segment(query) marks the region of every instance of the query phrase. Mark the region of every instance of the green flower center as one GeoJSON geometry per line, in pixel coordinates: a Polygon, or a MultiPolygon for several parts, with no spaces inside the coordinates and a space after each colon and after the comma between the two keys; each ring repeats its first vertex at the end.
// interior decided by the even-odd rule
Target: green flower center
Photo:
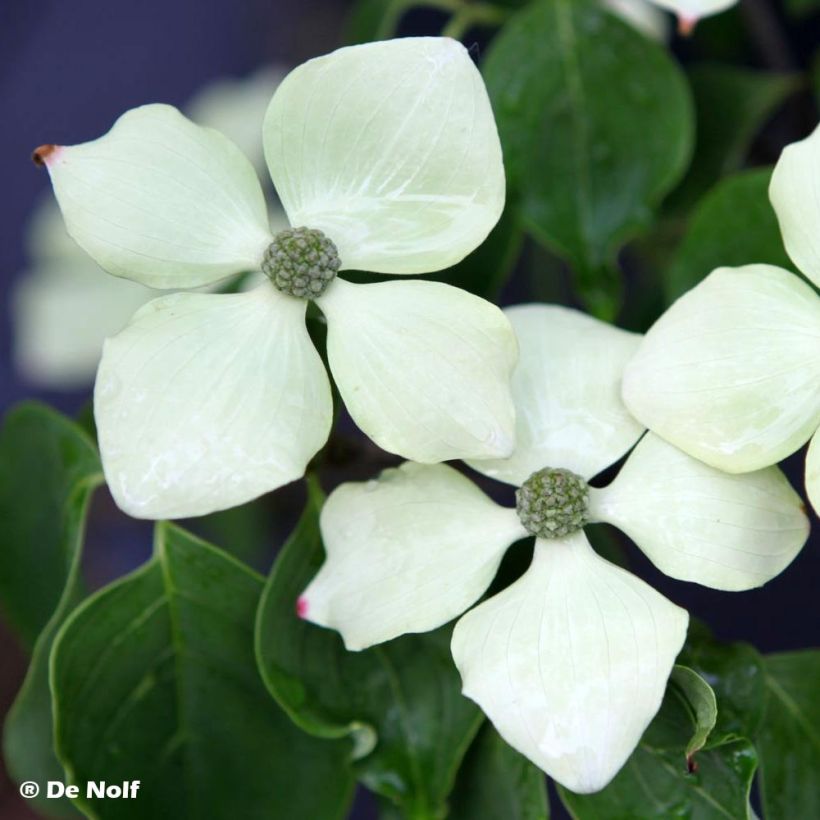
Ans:
{"type": "Polygon", "coordinates": [[[538,537],[549,539],[567,536],[581,529],[587,522],[589,488],[585,480],[567,469],[545,468],[532,474],[516,492],[516,507],[519,518],[527,531],[538,537]]]}
{"type": "Polygon", "coordinates": [[[263,272],[281,292],[297,298],[314,299],[322,295],[335,277],[341,264],[336,246],[321,230],[304,227],[282,230],[265,251],[261,266],[263,272]]]}

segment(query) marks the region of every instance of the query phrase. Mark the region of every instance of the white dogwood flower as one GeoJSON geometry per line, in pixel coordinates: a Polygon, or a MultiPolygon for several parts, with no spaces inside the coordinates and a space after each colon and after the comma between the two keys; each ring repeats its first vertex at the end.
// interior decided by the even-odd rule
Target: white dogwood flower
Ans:
{"type": "MultiPolygon", "coordinates": [[[[720,268],[678,300],[657,320],[625,372],[623,397],[634,415],[659,435],[702,461],[729,472],[740,473],[774,464],[797,450],[814,434],[806,466],[806,487],[814,508],[820,510],[820,494],[817,431],[820,426],[820,297],[810,285],[790,272],[769,265],[750,265],[734,269],[720,268]]],[[[820,127],[810,137],[786,148],[778,161],[770,186],[770,198],[778,217],[787,252],[800,270],[816,285],[820,286],[820,205],[817,194],[820,183],[820,127]]]]}
{"type": "MultiPolygon", "coordinates": [[[[30,222],[27,245],[28,267],[15,282],[12,300],[15,367],[32,384],[59,390],[83,389],[92,383],[101,357],[104,339],[120,331],[138,308],[158,295],[156,290],[143,285],[103,274],[100,268],[68,235],[57,205],[50,198],[35,209],[30,222]]],[[[240,147],[260,173],[266,170],[260,135],[265,112],[272,96],[285,73],[280,67],[267,66],[242,79],[220,78],[206,85],[191,100],[185,109],[193,122],[220,130],[240,147]]],[[[270,219],[273,232],[285,229],[288,225],[281,206],[270,203],[270,219]]]]}
{"type": "Polygon", "coordinates": [[[153,287],[190,288],[210,284],[237,272],[262,269],[271,280],[247,293],[226,295],[177,293],[149,302],[120,334],[106,342],[95,389],[95,412],[106,479],[118,504],[133,516],[154,518],[197,515],[239,504],[300,477],[329,434],[333,406],[327,373],[304,325],[308,299],[314,300],[326,318],[329,364],[351,417],[382,448],[422,462],[510,454],[515,422],[508,381],[517,355],[514,335],[501,311],[484,300],[444,284],[414,280],[360,285],[335,277],[341,269],[410,275],[437,270],[458,262],[482,242],[502,213],[505,186],[500,144],[483,80],[462,45],[448,38],[409,38],[345,48],[300,66],[282,81],[268,108],[263,127],[264,150],[271,176],[292,228],[272,236],[261,187],[250,163],[230,141],[214,130],[196,126],[170,106],[150,105],[127,112],[102,139],[71,147],[44,146],[36,154],[48,168],[70,235],[107,270],[153,287]]]}
{"type": "Polygon", "coordinates": [[[536,535],[533,563],[520,579],[464,614],[453,629],[452,650],[467,696],[478,703],[507,742],[565,786],[580,793],[602,789],[626,761],[660,705],[667,680],[686,633],[688,615],[634,575],[600,558],[582,532],[585,523],[607,522],[623,530],[665,574],[726,591],[757,587],[783,570],[800,550],[808,535],[808,523],[797,495],[777,467],[733,477],[705,465],[648,433],[629,414],[618,396],[621,373],[641,338],[566,308],[534,305],[508,309],[522,352],[512,381],[517,413],[517,450],[508,460],[470,462],[474,470],[518,487],[516,509],[501,507],[450,466],[406,463],[366,483],[344,483],[330,495],[320,515],[327,560],[296,604],[299,615],[340,632],[348,649],[358,650],[409,632],[431,630],[460,615],[486,592],[509,545],[527,535],[536,535]],[[591,488],[588,481],[638,443],[611,485],[591,488]]]}

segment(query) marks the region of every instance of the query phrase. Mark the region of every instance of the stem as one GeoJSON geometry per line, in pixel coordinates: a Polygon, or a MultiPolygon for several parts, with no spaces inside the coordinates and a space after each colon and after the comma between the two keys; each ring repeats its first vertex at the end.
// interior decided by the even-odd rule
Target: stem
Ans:
{"type": "Polygon", "coordinates": [[[398,2],[390,3],[387,11],[381,21],[377,29],[376,34],[376,39],[387,39],[395,37],[400,21],[413,4],[412,0],[398,0],[398,2]]]}
{"type": "Polygon", "coordinates": [[[502,25],[509,16],[509,12],[491,4],[483,3],[476,3],[465,6],[459,11],[455,13],[449,22],[442,30],[442,36],[447,36],[456,39],[460,39],[472,28],[476,26],[496,27],[502,25]]]}
{"type": "Polygon", "coordinates": [[[742,13],[747,26],[763,58],[771,68],[784,71],[793,71],[796,67],[787,36],[782,27],[777,15],[766,0],[744,0],[741,6],[742,13]]]}
{"type": "Polygon", "coordinates": [[[473,2],[469,0],[422,0],[417,4],[450,13],[451,18],[441,31],[441,35],[459,39],[474,26],[482,26],[493,27],[502,25],[511,14],[509,10],[495,5],[489,2],[473,2]]]}
{"type": "Polygon", "coordinates": [[[415,7],[429,7],[455,15],[463,6],[465,0],[395,0],[387,1],[387,10],[384,15],[377,30],[377,39],[386,39],[395,36],[400,22],[406,13],[415,7]]]}

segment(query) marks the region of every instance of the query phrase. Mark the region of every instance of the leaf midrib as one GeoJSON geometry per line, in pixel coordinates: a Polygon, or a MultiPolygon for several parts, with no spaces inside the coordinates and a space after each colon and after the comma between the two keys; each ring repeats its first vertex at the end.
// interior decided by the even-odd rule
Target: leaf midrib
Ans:
{"type": "Polygon", "coordinates": [[[820,751],[820,736],[815,731],[804,717],[801,708],[775,678],[769,674],[765,674],[766,685],[770,690],[783,704],[792,716],[797,725],[816,748],[820,751]]]}

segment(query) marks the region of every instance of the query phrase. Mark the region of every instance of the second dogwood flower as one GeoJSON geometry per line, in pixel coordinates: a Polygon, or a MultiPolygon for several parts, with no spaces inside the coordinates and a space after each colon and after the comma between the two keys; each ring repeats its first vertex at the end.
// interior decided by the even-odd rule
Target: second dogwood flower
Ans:
{"type": "Polygon", "coordinates": [[[301,617],[339,631],[348,649],[359,650],[406,633],[429,631],[457,617],[451,647],[467,696],[479,704],[504,739],[563,785],[578,793],[601,790],[625,763],[660,706],[669,674],[686,635],[688,614],[632,574],[598,556],[583,533],[588,523],[605,522],[624,531],[660,570],[672,577],[731,592],[758,587],[781,572],[801,550],[809,531],[800,499],[776,466],[741,476],[727,475],[700,462],[648,432],[627,412],[619,396],[621,373],[641,338],[565,308],[531,305],[507,309],[522,350],[512,383],[518,416],[516,452],[507,460],[469,462],[479,472],[517,487],[515,508],[498,505],[451,466],[405,464],[365,483],[344,483],[329,496],[319,521],[328,558],[296,604],[301,617]],[[526,536],[536,536],[532,564],[516,582],[470,609],[490,587],[508,546],[526,536]],[[590,486],[589,480],[632,450],[615,479],[605,487],[590,486]]]}

